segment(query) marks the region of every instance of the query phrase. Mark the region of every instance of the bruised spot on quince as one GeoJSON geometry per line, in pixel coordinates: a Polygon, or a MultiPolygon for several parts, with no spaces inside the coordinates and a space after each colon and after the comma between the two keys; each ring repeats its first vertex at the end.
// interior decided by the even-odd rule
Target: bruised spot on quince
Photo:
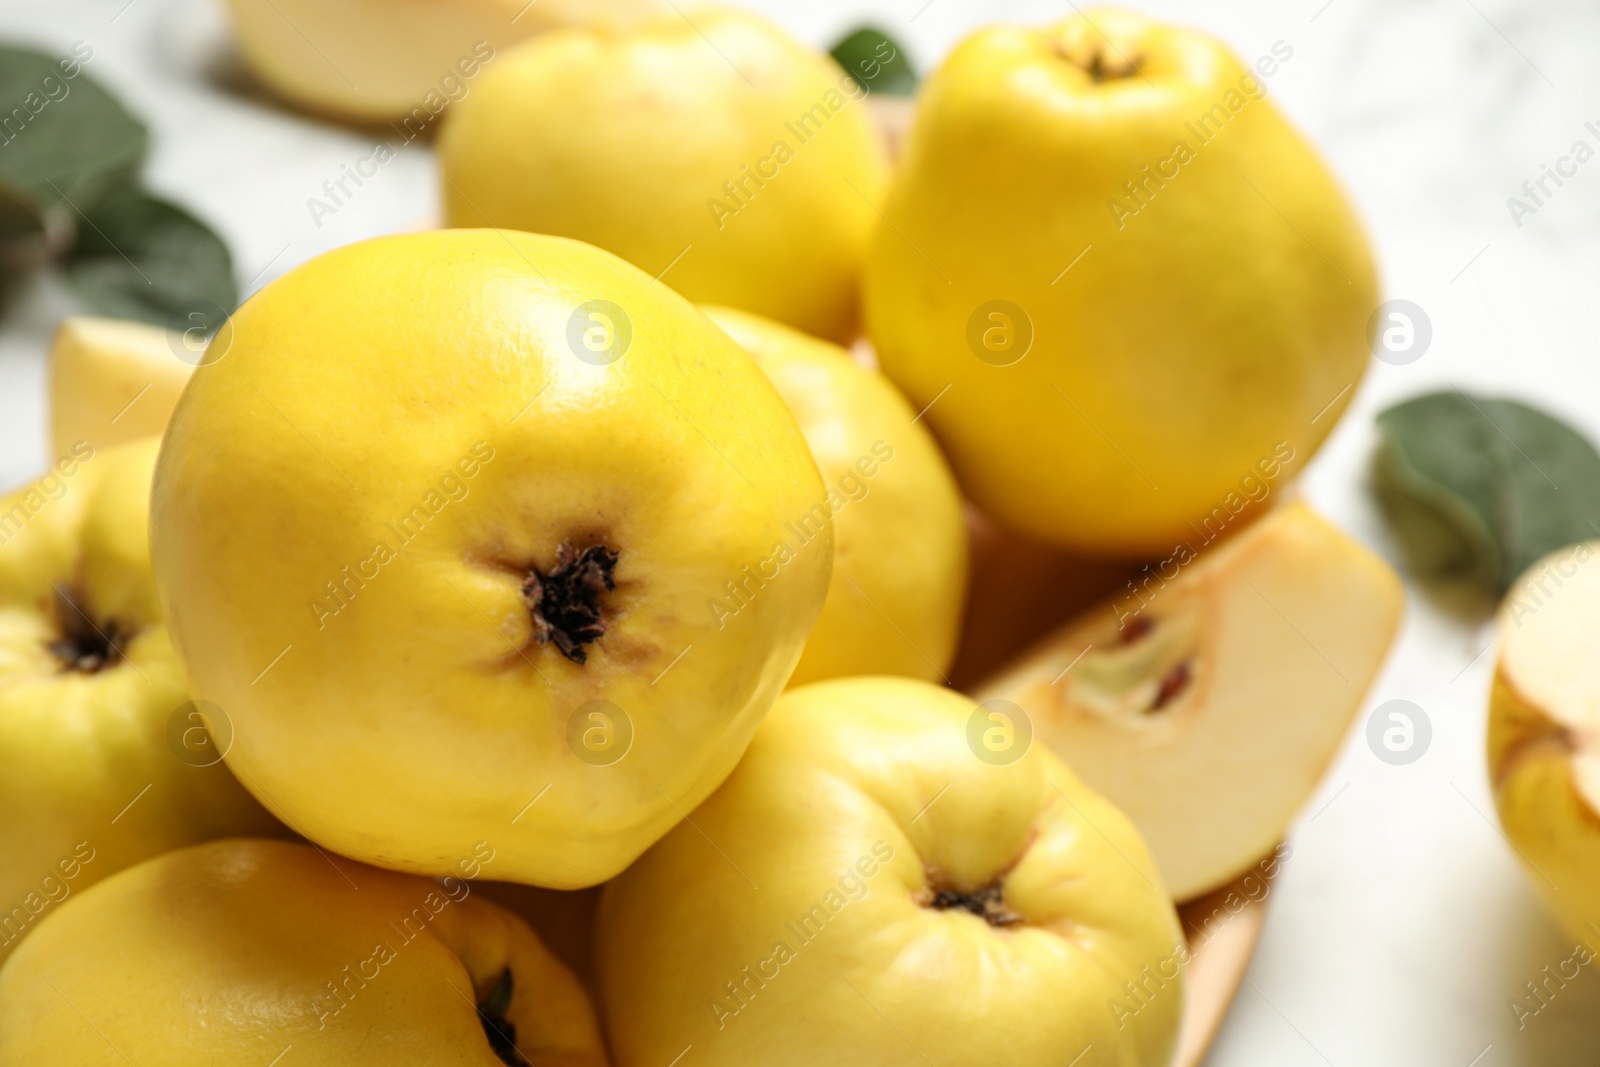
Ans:
{"type": "Polygon", "coordinates": [[[529,567],[521,590],[531,613],[534,639],[541,645],[553,643],[568,660],[583,666],[587,659],[586,645],[600,638],[607,631],[607,621],[602,608],[602,597],[615,589],[614,572],[620,552],[604,544],[594,544],[579,550],[565,540],[559,547],[555,567],[545,574],[536,567],[529,567]]]}
{"type": "Polygon", "coordinates": [[[63,665],[64,670],[92,674],[116,665],[123,659],[119,642],[133,635],[123,633],[121,625],[115,620],[96,621],[82,604],[82,598],[64,585],[54,584],[53,606],[57,637],[48,644],[49,649],[63,665]]]}

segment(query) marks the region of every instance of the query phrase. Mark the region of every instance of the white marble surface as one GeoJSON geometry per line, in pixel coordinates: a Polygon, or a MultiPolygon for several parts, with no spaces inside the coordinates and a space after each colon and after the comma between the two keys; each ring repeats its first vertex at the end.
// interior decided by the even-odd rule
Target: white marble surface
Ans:
{"type": "MultiPolygon", "coordinates": [[[[1577,0],[1516,4],[1506,0],[1266,0],[1256,3],[1139,3],[1158,15],[1210,28],[1249,57],[1284,39],[1296,52],[1270,86],[1277,101],[1320,146],[1345,181],[1377,242],[1388,294],[1420,303],[1434,324],[1432,349],[1410,366],[1375,364],[1345,420],[1305,477],[1305,491],[1322,510],[1392,559],[1395,555],[1363,486],[1374,412],[1396,399],[1449,384],[1529,398],[1600,438],[1600,360],[1596,360],[1600,162],[1592,162],[1518,229],[1505,200],[1582,136],[1585,119],[1600,119],[1600,7],[1577,0]]],[[[1355,732],[1293,835],[1295,853],[1274,889],[1266,937],[1209,1063],[1217,1067],[1569,1067],[1600,1062],[1600,981],[1586,971],[1520,1031],[1508,1005],[1527,979],[1569,955],[1570,945],[1543,916],[1495,825],[1483,767],[1484,708],[1493,657],[1491,628],[1452,620],[1413,594],[1400,645],[1367,706],[1402,697],[1423,706],[1435,729],[1430,751],[1406,768],[1381,764],[1355,732]]],[[[429,224],[434,216],[434,163],[428,147],[410,145],[336,215],[315,224],[305,203],[325,181],[371,149],[372,137],[301,117],[232,86],[216,56],[226,28],[212,0],[101,0],[0,0],[0,37],[61,49],[80,39],[95,46],[90,72],[113,87],[154,129],[148,181],[211,220],[228,238],[247,292],[318,252],[358,238],[429,224]]],[[[0,482],[15,484],[43,463],[43,350],[50,329],[72,300],[58,282],[42,277],[0,319],[0,482]]],[[[761,2],[802,38],[824,45],[868,14],[904,38],[924,70],[973,25],[997,19],[1043,21],[1071,11],[1072,3],[814,0],[802,6],[761,2]]]]}

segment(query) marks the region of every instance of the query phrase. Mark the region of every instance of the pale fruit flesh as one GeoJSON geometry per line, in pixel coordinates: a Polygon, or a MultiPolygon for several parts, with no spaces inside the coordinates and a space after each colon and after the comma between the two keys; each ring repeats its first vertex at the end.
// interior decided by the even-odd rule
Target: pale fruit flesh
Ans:
{"type": "Polygon", "coordinates": [[[1500,820],[1534,886],[1568,933],[1593,948],[1600,948],[1600,659],[1594,655],[1594,635],[1600,631],[1600,541],[1592,541],[1555,552],[1530,568],[1509,591],[1500,612],[1501,647],[1491,695],[1487,762],[1500,820]]]}
{"type": "Polygon", "coordinates": [[[239,47],[251,71],[274,92],[307,111],[370,124],[396,119],[411,137],[430,131],[433,121],[450,103],[465,97],[483,64],[493,61],[499,51],[540,32],[572,25],[624,25],[661,9],[650,0],[400,0],[229,0],[239,47]]]}
{"type": "Polygon", "coordinates": [[[788,686],[793,687],[829,678],[868,675],[901,675],[931,681],[946,679],[959,635],[967,569],[966,534],[959,491],[938,446],[892,382],[858,365],[845,350],[751,313],[713,306],[701,309],[751,355],[773,383],[796,418],[822,474],[834,527],[835,562],[827,599],[788,686]]]}
{"type": "MultiPolygon", "coordinates": [[[[520,920],[478,896],[472,877],[460,872],[441,883],[379,870],[299,844],[233,838],[165,854],[126,871],[63,905],[0,971],[0,1067],[63,1063],[86,1067],[158,1063],[173,1067],[269,1062],[276,1056],[311,1067],[501,1067],[509,1061],[564,1067],[603,1067],[606,1063],[592,1009],[583,990],[520,920]]],[[[492,868],[493,848],[480,850],[484,870],[492,868]]]]}
{"type": "Polygon", "coordinates": [[[80,441],[98,450],[162,432],[193,371],[193,361],[179,355],[191,355],[191,347],[182,333],[134,321],[74,315],[63,320],[52,340],[50,350],[50,432],[54,458],[66,457],[80,441]]]}
{"type": "Polygon", "coordinates": [[[978,691],[979,699],[1012,701],[1026,713],[1038,738],[1132,818],[1146,837],[1175,900],[1187,900],[1230,881],[1272,849],[1322,777],[1385,657],[1400,617],[1403,590],[1388,565],[1305,506],[1294,501],[1281,506],[1212,550],[1141,585],[1046,639],[978,691]]]}
{"type": "Polygon", "coordinates": [[[1167,1067],[1182,1007],[1183,936],[1145,845],[1126,818],[1037,744],[1007,762],[981,759],[968,741],[974,702],[945,688],[906,679],[838,679],[787,692],[735,773],[711,799],[604,891],[597,931],[597,963],[604,1000],[613,1005],[608,1034],[619,1067],[666,1064],[689,1044],[700,1064],[802,1067],[822,1063],[984,1065],[1002,1061],[1015,1067],[1167,1067]]]}

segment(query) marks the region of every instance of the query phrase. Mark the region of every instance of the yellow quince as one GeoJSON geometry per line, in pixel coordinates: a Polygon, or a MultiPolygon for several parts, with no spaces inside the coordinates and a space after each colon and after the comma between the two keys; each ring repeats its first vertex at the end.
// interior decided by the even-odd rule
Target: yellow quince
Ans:
{"type": "Polygon", "coordinates": [[[708,1067],[939,1063],[948,1067],[982,1067],[1001,1057],[1011,1067],[1168,1067],[1177,1035],[1187,948],[1153,860],[1132,823],[1046,750],[996,718],[996,712],[946,688],[908,679],[841,679],[792,690],[780,700],[734,774],[704,805],[604,890],[596,933],[596,961],[610,1044],[619,1067],[667,1064],[691,1044],[695,1061],[708,1067]]]}
{"type": "Polygon", "coordinates": [[[160,1063],[169,1067],[210,1067],[222,1063],[293,1063],[313,1067],[490,1067],[535,1063],[552,1067],[605,1067],[606,1061],[588,996],[524,923],[473,892],[472,872],[493,870],[494,846],[483,841],[463,868],[438,882],[367,867],[299,844],[231,838],[172,852],[137,865],[65,904],[0,971],[0,1067],[32,1067],[46,1062],[91,1067],[160,1063]]]}
{"type": "Polygon", "coordinates": [[[1271,77],[1294,53],[1283,41],[1248,69],[1214,38],[1110,9],[1044,27],[993,26],[968,37],[927,82],[866,263],[863,313],[883,368],[931,422],[968,496],[997,520],[1061,546],[1121,557],[1168,552],[1209,516],[1246,503],[1239,484],[1287,456],[1303,466],[1337,421],[1369,362],[1368,325],[1378,300],[1373,260],[1353,212],[1321,160],[1267,97],[1271,77]]]}
{"type": "Polygon", "coordinates": [[[859,276],[887,171],[884,149],[865,104],[866,90],[834,63],[756,15],[734,9],[664,14],[623,33],[578,29],[544,35],[498,58],[451,113],[439,141],[444,216],[449,226],[494,226],[574,237],[613,251],[693,300],[745,308],[830,339],[847,340],[855,325],[859,276]]]}
{"type": "Polygon", "coordinates": [[[816,507],[833,515],[835,559],[829,594],[789,686],[836,677],[875,674],[904,675],[932,681],[943,678],[954,654],[960,625],[967,567],[966,533],[959,491],[935,440],[889,380],[858,365],[845,350],[756,315],[727,308],[705,307],[704,312],[755,358],[793,412],[822,472],[828,495],[816,507]]]}
{"type": "Polygon", "coordinates": [[[289,272],[249,300],[211,342],[227,353],[200,366],[169,426],[154,489],[152,536],[156,569],[177,646],[198,695],[225,710],[237,729],[228,763],[246,785],[311,840],[367,862],[426,875],[444,873],[481,838],[497,843],[500,879],[573,889],[612,877],[709,794],[728,773],[793,669],[826,594],[834,549],[826,515],[802,542],[789,529],[825,492],[795,419],[753,361],[681,296],[610,254],[565,238],[471,229],[380,238],[331,251],[289,272]],[[735,617],[719,617],[707,604],[752,570],[778,571],[735,617]]]}
{"type": "Polygon", "coordinates": [[[0,858],[0,960],[65,900],[115,872],[161,852],[219,836],[284,832],[221,764],[226,722],[208,737],[199,705],[191,700],[158,605],[148,547],[149,493],[159,440],[153,437],[103,450],[81,442],[35,483],[0,499],[0,858]]]}

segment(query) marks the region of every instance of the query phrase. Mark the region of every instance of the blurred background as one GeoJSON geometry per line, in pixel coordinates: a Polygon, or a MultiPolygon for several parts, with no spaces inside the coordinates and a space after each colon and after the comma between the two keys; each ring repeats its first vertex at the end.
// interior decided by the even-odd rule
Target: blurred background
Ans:
{"type": "MultiPolygon", "coordinates": [[[[1450,388],[1529,401],[1600,441],[1600,163],[1580,167],[1532,214],[1514,215],[1507,202],[1581,140],[1600,148],[1600,7],[1571,0],[1528,5],[1494,0],[1280,0],[1268,3],[1130,3],[1158,17],[1211,30],[1248,60],[1284,41],[1294,52],[1269,85],[1279,107],[1322,149],[1354,200],[1378,252],[1386,298],[1415,303],[1432,331],[1425,350],[1405,366],[1375,361],[1346,418],[1304,475],[1301,489],[1322,512],[1405,570],[1366,486],[1376,411],[1418,393],[1450,388]]],[[[1511,1007],[1546,967],[1568,959],[1573,947],[1541,910],[1496,822],[1483,767],[1484,720],[1495,638],[1488,617],[1450,613],[1425,596],[1412,595],[1401,640],[1329,775],[1292,832],[1293,854],[1272,886],[1265,937],[1208,1063],[1220,1067],[1385,1065],[1463,1067],[1600,1064],[1600,981],[1588,966],[1532,1017],[1511,1007]],[[1371,709],[1393,699],[1418,705],[1432,729],[1421,758],[1400,767],[1379,759],[1365,740],[1371,709]]],[[[151,128],[144,184],[203,218],[227,243],[242,296],[318,253],[365,237],[437,225],[436,166],[430,142],[386,136],[397,153],[332,213],[312,211],[310,201],[386,137],[297,114],[256,87],[237,60],[221,0],[0,0],[0,42],[65,54],[81,41],[93,48],[84,68],[151,128]]],[[[45,349],[59,318],[84,308],[58,272],[40,271],[9,292],[0,319],[0,490],[29,480],[46,462],[45,349]]],[[[940,0],[814,0],[806,5],[752,2],[803,40],[826,49],[859,24],[874,23],[905,44],[923,75],[969,30],[992,21],[1050,22],[1073,12],[1073,3],[940,0]]]]}

